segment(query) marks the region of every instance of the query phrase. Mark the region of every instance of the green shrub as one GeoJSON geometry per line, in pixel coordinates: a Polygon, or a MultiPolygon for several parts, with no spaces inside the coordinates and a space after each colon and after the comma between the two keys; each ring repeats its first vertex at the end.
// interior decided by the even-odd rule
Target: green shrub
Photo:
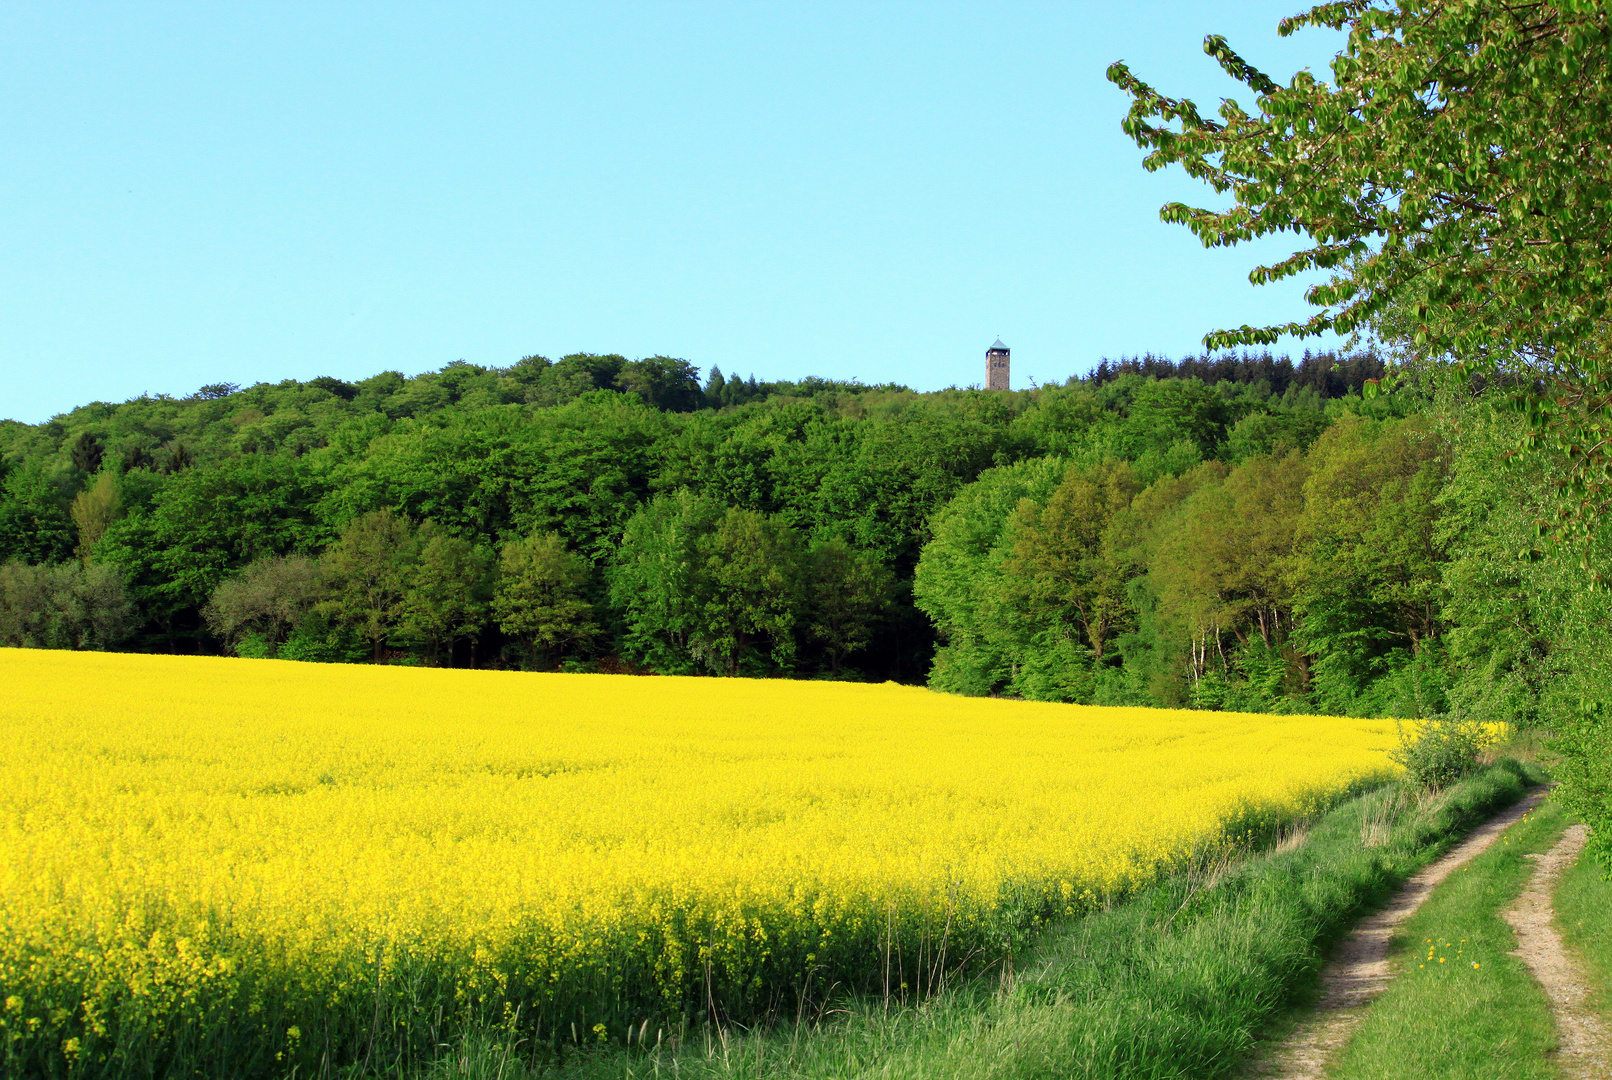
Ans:
{"type": "Polygon", "coordinates": [[[1481,755],[1493,741],[1491,729],[1477,721],[1444,717],[1423,720],[1411,728],[1399,725],[1399,746],[1389,754],[1391,760],[1403,767],[1410,782],[1430,789],[1440,789],[1460,779],[1476,766],[1481,755]]]}
{"type": "Polygon", "coordinates": [[[1553,748],[1562,756],[1558,771],[1563,801],[1587,823],[1591,831],[1589,850],[1600,859],[1600,868],[1612,878],[1612,722],[1599,702],[1582,705],[1581,714],[1554,742],[1553,748]]]}

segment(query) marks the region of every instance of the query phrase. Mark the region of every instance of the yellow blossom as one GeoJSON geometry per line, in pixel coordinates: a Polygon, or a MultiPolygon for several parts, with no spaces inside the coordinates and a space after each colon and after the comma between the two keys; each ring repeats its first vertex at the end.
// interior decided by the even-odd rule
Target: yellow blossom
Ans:
{"type": "MultiPolygon", "coordinates": [[[[909,686],[433,670],[172,656],[0,650],[0,716],[8,745],[0,766],[0,985],[16,989],[5,1010],[68,986],[81,998],[40,1036],[60,1040],[138,1023],[169,1031],[222,1010],[307,1025],[334,1010],[368,1032],[380,1003],[557,1025],[605,1016],[622,1001],[667,1010],[721,991],[743,1005],[812,977],[828,987],[876,977],[883,955],[919,955],[943,942],[950,956],[988,955],[1043,918],[1099,906],[1231,838],[1262,835],[1367,777],[1387,773],[1393,725],[1375,720],[1074,706],[946,696],[909,686]]],[[[298,1055],[302,1028],[288,1026],[282,1053],[298,1055]]]]}

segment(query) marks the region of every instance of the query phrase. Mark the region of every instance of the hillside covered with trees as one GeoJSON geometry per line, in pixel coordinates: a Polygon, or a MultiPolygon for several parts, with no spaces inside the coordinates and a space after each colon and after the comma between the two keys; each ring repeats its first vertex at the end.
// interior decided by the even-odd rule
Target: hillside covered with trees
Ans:
{"type": "Polygon", "coordinates": [[[1586,670],[1561,658],[1591,631],[1554,556],[1533,549],[1529,499],[1546,500],[1548,479],[1505,457],[1516,431],[1472,392],[1411,387],[1366,401],[1359,391],[1384,365],[1364,354],[1288,361],[1263,355],[1105,361],[1089,377],[1014,393],[729,380],[714,370],[703,387],[683,361],[581,355],[490,369],[458,362],[428,375],[208,387],[188,398],[90,404],[40,425],[6,424],[0,526],[0,640],[13,645],[216,652],[315,660],[925,681],[942,690],[1066,701],[1418,715],[1462,706],[1533,714],[1575,694],[1586,670]]]}

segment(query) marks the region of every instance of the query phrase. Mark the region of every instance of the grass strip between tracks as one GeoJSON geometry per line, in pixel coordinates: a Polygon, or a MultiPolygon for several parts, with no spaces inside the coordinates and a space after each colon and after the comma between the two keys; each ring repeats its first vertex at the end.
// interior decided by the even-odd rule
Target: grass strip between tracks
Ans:
{"type": "Polygon", "coordinates": [[[1536,863],[1525,856],[1549,851],[1569,823],[1562,807],[1549,799],[1512,826],[1490,848],[1459,869],[1433,891],[1403,929],[1393,948],[1394,981],[1374,1004],[1330,1075],[1342,1080],[1398,1080],[1410,1076],[1432,1080],[1543,1080],[1557,1075],[1547,1056],[1556,1042],[1549,1001],[1520,958],[1510,955],[1517,937],[1501,915],[1520,894],[1534,873],[1536,863]]]}
{"type": "Polygon", "coordinates": [[[1610,867],[1587,853],[1565,872],[1559,885],[1555,902],[1558,926],[1568,947],[1580,957],[1595,991],[1593,1003],[1612,1025],[1612,880],[1608,880],[1610,867]]]}
{"type": "Polygon", "coordinates": [[[1256,1047],[1258,1034],[1313,980],[1330,947],[1409,875],[1444,852],[1469,828],[1516,800],[1542,777],[1530,767],[1504,760],[1432,798],[1411,796],[1393,784],[1345,802],[1272,851],[1177,876],[1110,910],[1053,926],[1011,976],[973,980],[921,1004],[900,1006],[878,999],[843,1000],[817,1017],[791,1018],[763,1030],[684,1030],[672,1050],[668,1033],[649,1030],[640,1046],[580,1045],[563,1063],[530,1046],[505,1045],[489,1032],[445,1053],[428,1072],[432,1078],[561,1075],[570,1080],[674,1076],[681,1080],[725,1080],[742,1075],[823,1080],[855,1077],[1057,1078],[1219,1076],[1229,1073],[1256,1047]]]}

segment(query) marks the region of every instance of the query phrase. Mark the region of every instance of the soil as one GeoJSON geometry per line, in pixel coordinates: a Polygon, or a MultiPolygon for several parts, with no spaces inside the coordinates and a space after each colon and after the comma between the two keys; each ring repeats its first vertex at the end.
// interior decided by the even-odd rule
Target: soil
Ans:
{"type": "Polygon", "coordinates": [[[1588,836],[1584,824],[1571,826],[1556,845],[1546,854],[1526,856],[1538,860],[1531,881],[1515,905],[1504,914],[1516,932],[1519,946],[1512,954],[1520,957],[1548,995],[1555,1015],[1560,1039],[1556,1060],[1565,1080],[1588,1080],[1607,1077],[1612,1070],[1612,1046],[1605,1023],[1590,1007],[1590,989],[1580,964],[1565,948],[1561,936],[1553,924],[1553,896],[1561,874],[1578,857],[1588,836]]]}
{"type": "MultiPolygon", "coordinates": [[[[1548,792],[1541,788],[1512,807],[1487,821],[1451,852],[1407,880],[1382,909],[1360,922],[1321,971],[1319,997],[1313,1013],[1252,1070],[1251,1076],[1298,1080],[1321,1080],[1328,1065],[1363,1022],[1369,1004],[1385,990],[1392,977],[1389,962],[1389,944],[1397,928],[1411,917],[1436,886],[1461,866],[1488,848],[1508,827],[1541,803],[1548,792]]],[[[1547,892],[1546,927],[1550,919],[1547,892]]]]}

